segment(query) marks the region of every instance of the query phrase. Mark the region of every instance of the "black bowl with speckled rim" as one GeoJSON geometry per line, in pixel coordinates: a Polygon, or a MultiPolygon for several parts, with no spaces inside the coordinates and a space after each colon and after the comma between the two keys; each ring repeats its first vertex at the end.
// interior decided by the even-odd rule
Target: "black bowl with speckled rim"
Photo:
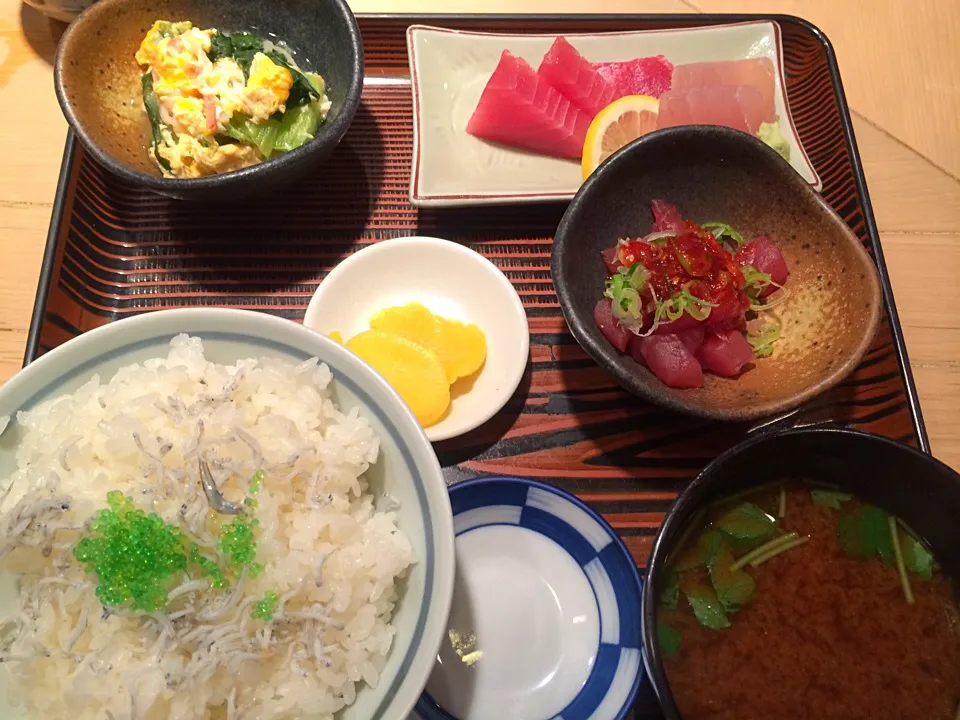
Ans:
{"type": "Polygon", "coordinates": [[[927,542],[948,578],[960,579],[960,503],[960,475],[936,458],[881,435],[837,427],[819,427],[760,434],[735,446],[711,462],[680,495],[668,512],[655,539],[648,563],[642,599],[643,653],[646,670],[667,720],[682,720],[668,681],[657,636],[657,604],[666,577],[667,560],[700,510],[715,502],[739,492],[789,478],[802,478],[812,482],[831,484],[902,519],[927,542]]]}
{"type": "Polygon", "coordinates": [[[127,181],[178,199],[223,201],[266,191],[302,178],[312,170],[321,170],[323,160],[339,145],[359,106],[363,83],[363,45],[357,21],[345,0],[284,0],[280,2],[246,0],[100,0],[81,14],[65,33],[59,45],[54,66],[55,87],[64,115],[87,149],[103,165],[127,181]],[[145,34],[156,20],[191,21],[196,27],[255,32],[287,42],[302,68],[319,73],[325,79],[332,108],[313,140],[292,151],[250,167],[218,175],[192,179],[165,179],[146,153],[150,142],[150,127],[142,103],[140,71],[134,56],[145,34]]]}
{"type": "Polygon", "coordinates": [[[667,408],[709,419],[746,421],[790,410],[841,381],[854,370],[873,341],[880,319],[881,295],[876,268],[869,254],[849,227],[788,163],[761,141],[745,133],[717,126],[685,126],[658,131],[640,138],[611,156],[586,180],[566,210],[555,236],[550,268],[563,313],[574,337],[589,355],[628,391],[667,408]],[[649,201],[659,198],[675,204],[683,216],[699,223],[715,221],[730,223],[748,238],[767,234],[779,247],[789,267],[789,299],[778,308],[784,331],[771,357],[759,359],[736,378],[724,378],[705,372],[703,388],[671,389],[628,355],[619,353],[600,332],[593,319],[593,309],[602,296],[606,274],[600,251],[615,245],[619,239],[647,235],[653,222],[649,201]]]}

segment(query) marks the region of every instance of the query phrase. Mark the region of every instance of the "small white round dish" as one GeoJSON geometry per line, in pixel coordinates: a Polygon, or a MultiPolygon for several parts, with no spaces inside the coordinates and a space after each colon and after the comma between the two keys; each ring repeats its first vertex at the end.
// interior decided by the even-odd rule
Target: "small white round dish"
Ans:
{"type": "Polygon", "coordinates": [[[416,712],[424,720],[548,720],[554,718],[620,720],[630,712],[643,674],[640,603],[642,584],[630,552],[606,522],[577,498],[552,486],[534,480],[494,477],[464,481],[450,487],[456,537],[456,573],[453,602],[445,640],[416,712]]]}
{"type": "Polygon", "coordinates": [[[427,436],[433,442],[459,436],[482,425],[503,408],[518,387],[526,368],[529,352],[529,330],[523,305],[513,285],[495,265],[481,255],[455,242],[429,237],[407,237],[388,240],[369,246],[342,261],[324,278],[309,304],[304,319],[304,326],[327,335],[338,330],[345,341],[368,329],[371,317],[382,309],[418,301],[435,314],[479,326],[486,338],[486,359],[482,368],[471,377],[458,380],[451,388],[451,404],[443,419],[424,430],[427,436]]]}

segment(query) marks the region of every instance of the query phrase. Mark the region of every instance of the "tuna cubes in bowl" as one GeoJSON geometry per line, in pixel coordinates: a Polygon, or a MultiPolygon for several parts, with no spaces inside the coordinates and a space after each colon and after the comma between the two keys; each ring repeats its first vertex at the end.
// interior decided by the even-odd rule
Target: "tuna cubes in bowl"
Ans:
{"type": "Polygon", "coordinates": [[[551,268],[564,316],[579,344],[627,390],[671,409],[713,419],[748,420],[791,409],[841,381],[855,368],[873,340],[880,314],[880,292],[875,265],[857,237],[815,191],[775,152],[754,137],[728,128],[689,126],[658,131],[637,140],[609,158],[585,182],[566,211],[555,236],[551,268]]]}

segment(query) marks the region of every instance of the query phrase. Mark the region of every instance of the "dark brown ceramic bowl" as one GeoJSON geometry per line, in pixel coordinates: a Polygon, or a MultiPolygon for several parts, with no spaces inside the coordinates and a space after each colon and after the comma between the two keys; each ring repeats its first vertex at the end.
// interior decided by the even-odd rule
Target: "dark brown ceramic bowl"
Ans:
{"type": "Polygon", "coordinates": [[[687,126],[655,132],[630,144],[603,163],[581,187],[563,217],[555,237],[551,264],[552,276],[566,321],[579,344],[627,390],[668,408],[706,418],[725,420],[750,420],[795,408],[815,395],[837,384],[856,367],[874,338],[879,319],[881,294],[874,262],[847,225],[803,179],[767,145],[744,133],[714,126],[687,126]],[[645,367],[615,349],[600,332],[593,319],[593,309],[603,293],[605,271],[600,252],[623,238],[647,235],[652,224],[650,201],[657,197],[675,204],[683,216],[697,222],[719,221],[729,223],[748,237],[767,235],[777,244],[789,266],[789,300],[779,307],[784,331],[772,356],[758,360],[735,378],[723,378],[707,373],[702,389],[670,389],[645,367]]]}
{"type": "Polygon", "coordinates": [[[349,126],[359,105],[363,78],[363,51],[359,28],[345,0],[227,0],[101,0],[90,7],[67,29],[59,45],[54,68],[57,96],[67,120],[89,151],[104,165],[124,179],[172,197],[195,200],[223,200],[248,195],[294,181],[318,166],[336,148],[349,126]],[[146,153],[150,142],[150,127],[142,103],[140,71],[134,56],[145,34],[157,19],[176,21],[188,20],[198,27],[238,31],[251,30],[287,41],[302,68],[320,73],[326,81],[332,108],[314,139],[298,149],[238,171],[196,179],[165,179],[146,153]]]}
{"type": "MultiPolygon", "coordinates": [[[[643,655],[646,669],[667,720],[682,718],[670,688],[657,635],[657,605],[666,581],[668,559],[683,539],[685,529],[704,508],[731,495],[774,482],[797,477],[838,487],[901,518],[927,541],[947,576],[956,582],[960,577],[960,527],[956,520],[960,513],[960,476],[948,466],[929,455],[882,436],[844,428],[821,427],[758,435],[737,445],[709,463],[671,506],[657,535],[648,562],[642,600],[643,655]]],[[[749,707],[743,707],[742,718],[756,718],[749,707]]]]}

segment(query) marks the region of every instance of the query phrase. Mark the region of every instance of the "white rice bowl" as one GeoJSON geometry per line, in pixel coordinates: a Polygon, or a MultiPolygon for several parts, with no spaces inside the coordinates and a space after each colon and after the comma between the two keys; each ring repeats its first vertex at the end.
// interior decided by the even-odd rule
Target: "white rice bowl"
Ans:
{"type": "MultiPolygon", "coordinates": [[[[269,357],[219,365],[205,359],[200,339],[179,335],[170,344],[169,357],[121,367],[107,382],[95,376],[71,392],[8,418],[0,417],[0,450],[15,435],[15,470],[0,464],[0,495],[9,490],[0,508],[0,570],[19,577],[18,608],[0,624],[0,674],[8,673],[7,693],[26,717],[131,720],[223,718],[328,718],[354,703],[359,690],[378,687],[397,631],[391,622],[407,576],[420,562],[408,536],[398,528],[396,499],[372,489],[365,474],[377,461],[381,438],[358,408],[338,407],[330,393],[331,371],[315,359],[299,363],[269,357]],[[225,500],[241,504],[258,469],[265,473],[255,510],[259,575],[246,569],[227,575],[228,589],[211,589],[195,565],[175,579],[167,606],[155,613],[106,612],[95,594],[97,579],[72,556],[78,538],[91,533],[87,520],[106,505],[106,494],[115,489],[177,528],[223,568],[226,560],[217,550],[217,528],[233,517],[214,513],[198,479],[198,460],[205,459],[225,500]],[[271,591],[279,597],[270,620],[256,619],[252,609],[271,591]]],[[[416,673],[429,672],[432,637],[426,663],[415,661],[416,673]]],[[[419,687],[405,693],[415,700],[419,687]]]]}

